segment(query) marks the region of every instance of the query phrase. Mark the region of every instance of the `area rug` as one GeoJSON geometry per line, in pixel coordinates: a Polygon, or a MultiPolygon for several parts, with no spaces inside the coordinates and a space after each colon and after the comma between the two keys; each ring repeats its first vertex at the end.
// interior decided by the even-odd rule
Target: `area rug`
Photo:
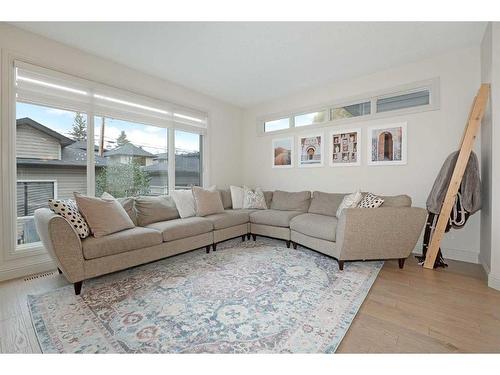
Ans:
{"type": "Polygon", "coordinates": [[[33,323],[42,352],[47,353],[330,353],[335,351],[350,325],[384,262],[362,262],[346,263],[344,271],[340,271],[334,259],[300,247],[296,250],[286,248],[281,241],[230,241],[207,255],[202,249],[84,282],[82,296],[75,296],[71,285],[39,295],[29,296],[28,301],[33,323]]]}

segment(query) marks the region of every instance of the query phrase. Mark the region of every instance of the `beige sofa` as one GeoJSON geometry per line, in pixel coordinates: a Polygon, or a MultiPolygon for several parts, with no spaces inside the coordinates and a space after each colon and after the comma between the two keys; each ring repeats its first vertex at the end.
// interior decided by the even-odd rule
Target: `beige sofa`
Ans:
{"type": "Polygon", "coordinates": [[[386,197],[382,207],[375,209],[352,208],[344,210],[340,218],[334,216],[344,195],[314,192],[312,198],[310,192],[265,192],[268,210],[233,210],[229,191],[220,191],[225,212],[202,217],[180,218],[171,197],[152,198],[141,197],[123,202],[124,207],[135,200],[135,208],[125,207],[137,227],[98,238],[91,237],[81,240],[71,225],[62,217],[45,208],[35,210],[35,222],[41,241],[56,263],[60,272],[75,286],[75,293],[80,294],[83,280],[124,269],[199,248],[205,247],[208,254],[211,247],[215,252],[217,243],[236,237],[256,239],[257,235],[266,236],[285,240],[288,248],[292,242],[294,248],[299,244],[336,258],[342,271],[345,260],[398,259],[401,268],[417,242],[425,221],[426,213],[424,209],[411,207],[411,200],[408,196],[386,197]]]}

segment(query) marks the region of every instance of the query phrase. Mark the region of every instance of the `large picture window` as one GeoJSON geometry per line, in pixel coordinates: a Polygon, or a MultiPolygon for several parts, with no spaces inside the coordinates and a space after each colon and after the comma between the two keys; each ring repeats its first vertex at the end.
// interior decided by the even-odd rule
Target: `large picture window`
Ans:
{"type": "Polygon", "coordinates": [[[165,195],[174,190],[203,185],[203,140],[207,133],[207,116],[203,112],[145,97],[22,62],[14,62],[16,112],[15,145],[15,198],[8,192],[5,200],[15,202],[8,214],[12,218],[15,230],[17,250],[31,250],[41,248],[34,224],[34,213],[36,209],[48,207],[48,200],[53,198],[64,199],[73,198],[74,192],[98,196],[107,192],[118,198],[142,195],[165,195]]]}

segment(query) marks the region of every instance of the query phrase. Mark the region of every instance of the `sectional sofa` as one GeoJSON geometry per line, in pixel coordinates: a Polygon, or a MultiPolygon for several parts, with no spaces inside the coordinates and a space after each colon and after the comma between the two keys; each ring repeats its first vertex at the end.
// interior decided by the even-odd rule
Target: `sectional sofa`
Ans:
{"type": "Polygon", "coordinates": [[[225,212],[199,217],[180,218],[174,203],[169,196],[128,198],[120,200],[136,227],[98,238],[91,237],[81,240],[73,228],[65,219],[46,208],[35,210],[35,222],[41,241],[56,263],[60,272],[75,286],[75,293],[80,294],[83,280],[124,269],[199,248],[216,251],[218,243],[232,238],[241,237],[243,241],[259,235],[281,239],[294,248],[299,244],[337,259],[341,271],[345,261],[384,259],[398,259],[400,268],[415,246],[423,228],[427,212],[421,208],[411,207],[411,199],[407,196],[384,197],[384,204],[377,209],[351,208],[343,210],[341,216],[336,218],[336,211],[345,195],[319,192],[291,192],[277,191],[264,193],[268,210],[233,209],[229,190],[221,190],[220,194],[225,212]]]}

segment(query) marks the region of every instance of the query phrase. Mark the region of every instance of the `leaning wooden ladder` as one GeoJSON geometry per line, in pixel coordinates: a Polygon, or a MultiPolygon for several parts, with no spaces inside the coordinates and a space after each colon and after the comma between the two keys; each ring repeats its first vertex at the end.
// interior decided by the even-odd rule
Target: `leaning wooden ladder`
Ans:
{"type": "Polygon", "coordinates": [[[428,269],[433,269],[438,252],[453,208],[472,149],[485,111],[489,96],[490,84],[482,84],[473,102],[466,127],[461,142],[460,151],[458,157],[448,188],[430,244],[427,250],[424,267],[428,269]]]}

